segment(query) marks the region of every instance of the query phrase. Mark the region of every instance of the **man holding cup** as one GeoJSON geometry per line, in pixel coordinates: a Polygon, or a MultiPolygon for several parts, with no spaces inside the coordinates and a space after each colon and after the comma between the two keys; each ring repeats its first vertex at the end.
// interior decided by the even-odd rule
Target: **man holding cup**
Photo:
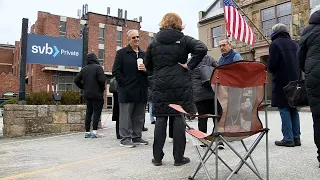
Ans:
{"type": "Polygon", "coordinates": [[[147,72],[144,63],[145,56],[145,52],[139,48],[139,34],[138,30],[129,30],[127,33],[127,39],[129,43],[127,46],[117,51],[114,63],[112,72],[116,79],[119,85],[118,93],[120,114],[119,123],[119,130],[121,138],[120,146],[127,147],[135,147],[136,144],[145,145],[149,143],[142,139],[142,130],[144,125],[145,115],[145,109],[147,101],[148,86],[147,83],[147,72]]]}

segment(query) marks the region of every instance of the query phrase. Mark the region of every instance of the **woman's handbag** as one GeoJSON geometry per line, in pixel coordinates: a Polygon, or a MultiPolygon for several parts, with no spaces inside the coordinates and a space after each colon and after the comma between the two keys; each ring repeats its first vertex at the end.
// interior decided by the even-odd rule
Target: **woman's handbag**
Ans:
{"type": "Polygon", "coordinates": [[[211,82],[210,84],[211,77],[213,73],[214,69],[214,67],[205,65],[203,65],[199,67],[199,69],[201,77],[202,86],[205,87],[211,88],[211,82]]]}
{"type": "Polygon", "coordinates": [[[309,106],[308,101],[307,92],[305,86],[305,80],[301,80],[301,72],[299,78],[297,81],[293,81],[289,82],[289,84],[283,88],[286,98],[288,102],[289,106],[294,107],[305,106],[309,106]]]}

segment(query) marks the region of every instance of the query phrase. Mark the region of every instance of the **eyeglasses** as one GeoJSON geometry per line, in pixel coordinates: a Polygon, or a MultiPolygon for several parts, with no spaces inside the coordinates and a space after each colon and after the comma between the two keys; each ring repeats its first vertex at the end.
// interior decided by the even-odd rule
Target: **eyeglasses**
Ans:
{"type": "Polygon", "coordinates": [[[139,36],[133,36],[132,39],[139,39],[139,36]]]}

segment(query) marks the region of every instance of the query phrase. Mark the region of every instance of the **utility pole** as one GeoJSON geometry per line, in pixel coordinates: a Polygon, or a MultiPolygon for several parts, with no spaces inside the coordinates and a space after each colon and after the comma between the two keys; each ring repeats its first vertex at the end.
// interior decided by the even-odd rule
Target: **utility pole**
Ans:
{"type": "Polygon", "coordinates": [[[26,65],[27,49],[28,31],[28,20],[27,18],[23,18],[22,21],[22,25],[21,42],[21,50],[20,69],[20,74],[19,89],[19,93],[18,98],[19,96],[19,102],[24,101],[25,99],[25,85],[26,69],[26,65]]]}

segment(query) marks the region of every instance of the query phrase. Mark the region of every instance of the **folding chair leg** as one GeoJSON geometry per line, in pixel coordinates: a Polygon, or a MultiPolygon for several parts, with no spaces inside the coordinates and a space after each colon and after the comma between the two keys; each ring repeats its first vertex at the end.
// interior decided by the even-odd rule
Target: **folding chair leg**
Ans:
{"type": "MultiPolygon", "coordinates": [[[[247,163],[249,162],[245,162],[247,161],[243,159],[245,158],[242,158],[240,154],[226,141],[222,136],[220,136],[221,138],[227,145],[241,160],[241,161],[247,165],[259,178],[259,179],[263,180],[263,178],[254,170],[250,164],[247,163]]],[[[249,154],[253,151],[257,144],[252,146],[247,154],[249,154]]],[[[227,179],[228,180],[234,175],[235,171],[233,171],[227,179]]],[[[260,134],[259,138],[261,139],[262,137],[260,134]]]]}
{"type": "Polygon", "coordinates": [[[212,154],[212,153],[208,156],[209,157],[205,159],[205,156],[203,157],[202,158],[199,150],[196,146],[195,148],[196,150],[200,160],[200,163],[195,172],[192,176],[189,177],[189,179],[194,179],[194,178],[200,169],[202,167],[203,167],[207,176],[209,180],[211,179],[207,169],[205,165],[205,163],[209,158],[212,154]]]}
{"type": "MultiPolygon", "coordinates": [[[[218,158],[231,172],[233,171],[231,167],[229,166],[228,165],[219,155],[218,158]]],[[[215,154],[214,150],[210,149],[211,152],[212,150],[212,154],[215,154]]]]}
{"type": "MultiPolygon", "coordinates": [[[[260,172],[259,172],[257,167],[253,160],[252,156],[251,155],[250,153],[249,156],[253,165],[258,173],[261,175],[260,172]]],[[[237,174],[243,165],[243,164],[241,161],[238,166],[236,167],[238,167],[235,172],[235,174],[237,174]]],[[[242,145],[243,145],[245,150],[246,150],[247,153],[248,151],[248,150],[243,140],[241,140],[242,145]]],[[[247,160],[247,158],[245,158],[243,159],[247,160]]]]}

